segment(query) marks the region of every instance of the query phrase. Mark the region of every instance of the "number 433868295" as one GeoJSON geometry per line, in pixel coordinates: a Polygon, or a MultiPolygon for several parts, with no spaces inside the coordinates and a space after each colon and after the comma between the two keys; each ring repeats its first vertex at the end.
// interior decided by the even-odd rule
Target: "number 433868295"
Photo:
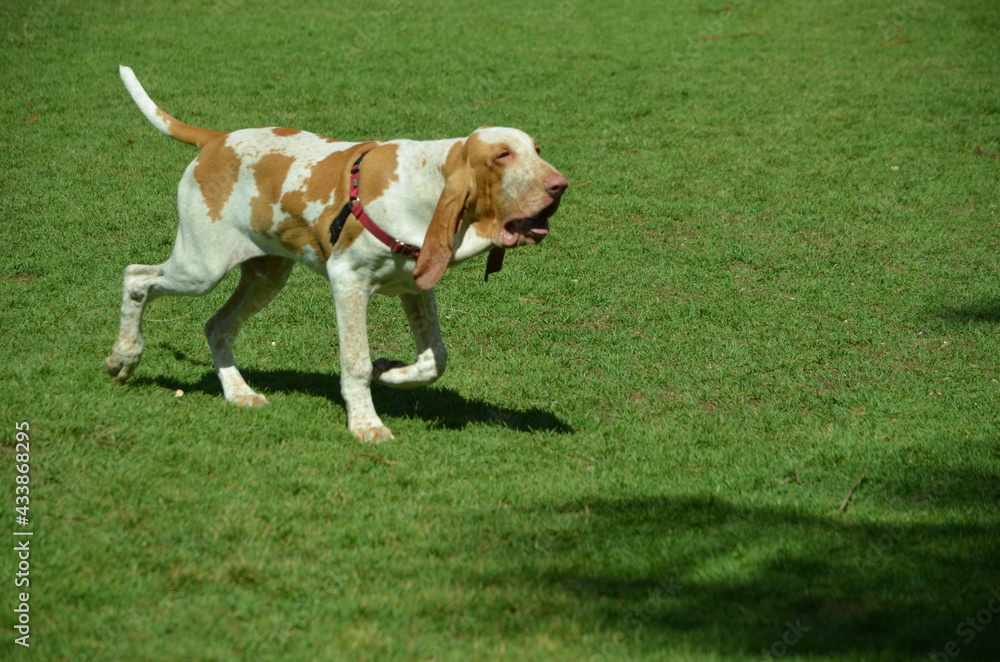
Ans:
{"type": "Polygon", "coordinates": [[[30,440],[29,433],[30,427],[28,422],[20,422],[15,424],[15,439],[16,443],[15,452],[15,467],[17,474],[15,478],[16,486],[15,509],[20,516],[26,518],[29,507],[30,440]]]}

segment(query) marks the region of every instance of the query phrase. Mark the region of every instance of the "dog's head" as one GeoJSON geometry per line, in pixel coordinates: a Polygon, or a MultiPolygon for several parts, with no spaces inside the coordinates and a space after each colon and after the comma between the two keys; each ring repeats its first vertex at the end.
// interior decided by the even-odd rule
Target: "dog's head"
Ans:
{"type": "Polygon", "coordinates": [[[540,242],[549,232],[548,220],[555,212],[568,183],[565,177],[540,157],[537,142],[520,130],[485,126],[453,146],[443,168],[445,182],[413,273],[417,283],[423,289],[432,289],[442,276],[454,253],[456,236],[464,228],[498,247],[507,248],[540,242]]]}

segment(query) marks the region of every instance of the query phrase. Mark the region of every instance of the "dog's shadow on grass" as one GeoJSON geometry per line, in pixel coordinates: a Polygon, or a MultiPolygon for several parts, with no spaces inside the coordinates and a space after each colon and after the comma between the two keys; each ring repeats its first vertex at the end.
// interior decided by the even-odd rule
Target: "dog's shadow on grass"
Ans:
{"type": "MultiPolygon", "coordinates": [[[[450,389],[436,385],[430,387],[405,390],[373,385],[372,390],[376,408],[380,415],[397,418],[409,418],[426,420],[432,428],[459,430],[474,424],[484,424],[521,431],[544,431],[571,434],[575,429],[550,412],[538,408],[516,409],[468,398],[450,389]]],[[[343,411],[344,401],[340,394],[340,377],[336,374],[287,370],[260,370],[240,368],[248,384],[269,397],[274,394],[297,393],[328,399],[343,411]]],[[[222,390],[215,370],[208,370],[195,382],[187,382],[166,375],[152,376],[137,376],[131,382],[137,385],[149,384],[172,390],[179,390],[222,396],[222,390]]],[[[172,347],[165,347],[177,360],[198,366],[211,367],[208,363],[190,358],[184,353],[172,347]]]]}

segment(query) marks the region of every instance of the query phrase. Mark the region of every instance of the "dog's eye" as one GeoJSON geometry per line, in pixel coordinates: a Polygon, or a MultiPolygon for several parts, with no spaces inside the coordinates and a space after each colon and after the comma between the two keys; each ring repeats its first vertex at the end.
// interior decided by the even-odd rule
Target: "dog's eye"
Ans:
{"type": "Polygon", "coordinates": [[[508,162],[513,159],[514,155],[510,150],[504,150],[497,155],[494,160],[499,163],[504,163],[508,162]]]}
{"type": "Polygon", "coordinates": [[[539,146],[537,145],[534,146],[534,147],[536,154],[540,155],[540,153],[541,151],[539,146]]]}

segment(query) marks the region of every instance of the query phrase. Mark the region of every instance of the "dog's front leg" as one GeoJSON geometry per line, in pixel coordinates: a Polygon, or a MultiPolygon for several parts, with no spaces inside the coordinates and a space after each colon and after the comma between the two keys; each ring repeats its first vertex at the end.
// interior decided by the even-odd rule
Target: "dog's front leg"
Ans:
{"type": "Polygon", "coordinates": [[[341,371],[341,392],[346,405],[349,430],[360,440],[366,442],[377,442],[394,438],[390,430],[381,421],[374,408],[370,387],[373,370],[370,355],[367,326],[367,309],[372,294],[371,285],[361,279],[351,278],[346,273],[331,278],[338,328],[341,371]]]}
{"type": "Polygon", "coordinates": [[[374,378],[378,383],[397,388],[409,388],[427,385],[437,380],[443,373],[446,367],[447,353],[441,336],[435,299],[432,291],[422,291],[416,294],[401,294],[400,299],[405,312],[416,344],[417,354],[416,362],[409,365],[384,358],[377,359],[374,364],[374,378]]]}

